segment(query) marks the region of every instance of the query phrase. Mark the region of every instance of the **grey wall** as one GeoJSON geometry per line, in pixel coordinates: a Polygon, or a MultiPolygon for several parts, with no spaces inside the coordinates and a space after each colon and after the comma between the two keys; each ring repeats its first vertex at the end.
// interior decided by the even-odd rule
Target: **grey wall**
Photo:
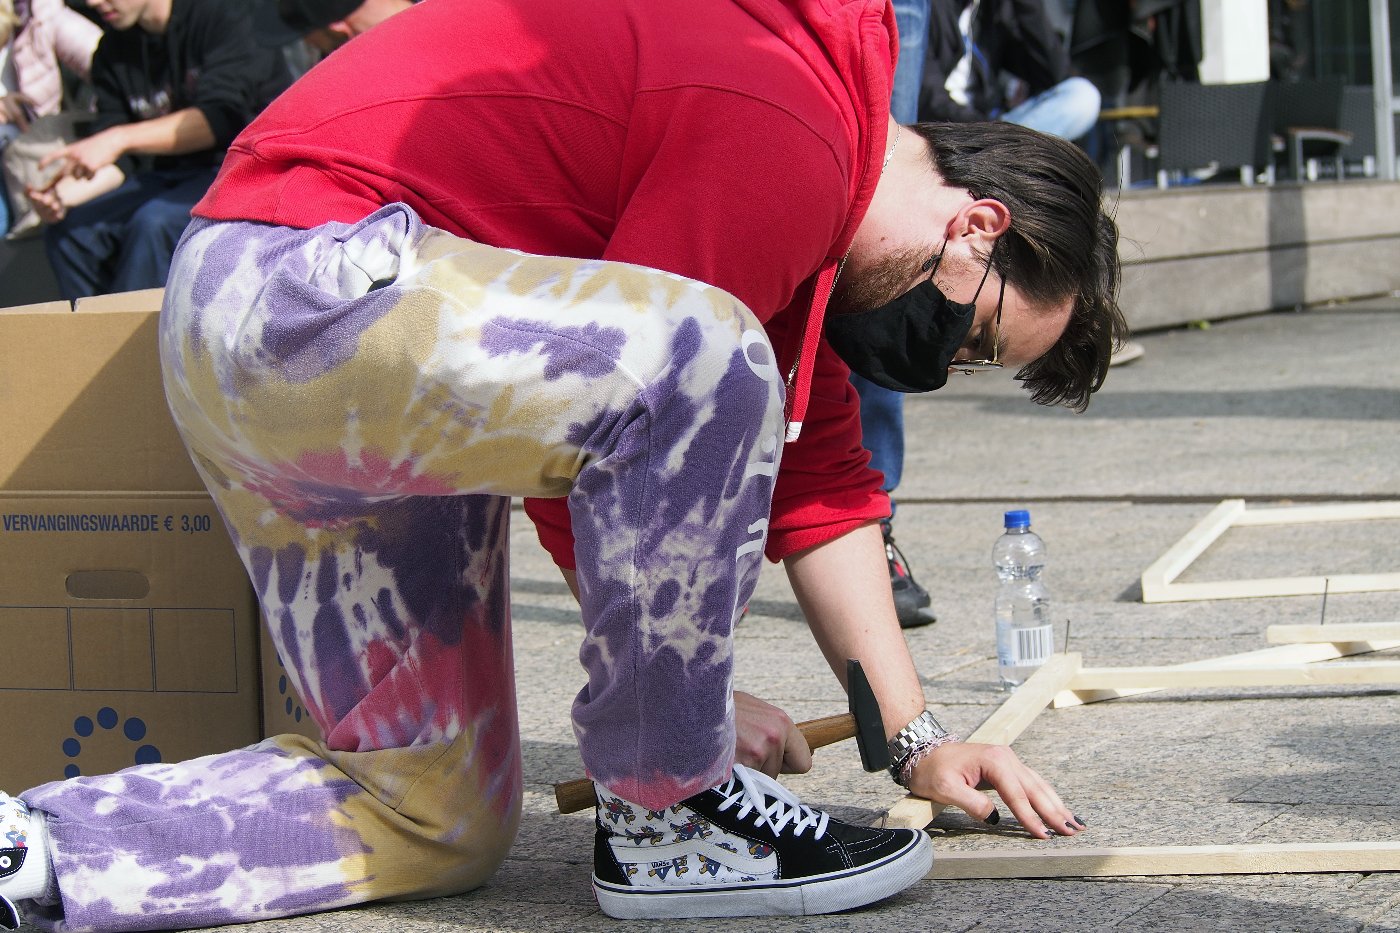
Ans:
{"type": "Polygon", "coordinates": [[[1400,184],[1376,180],[1249,187],[1226,186],[1125,193],[1117,203],[1124,271],[1121,304],[1134,329],[1148,329],[1335,300],[1400,291],[1400,184]]]}

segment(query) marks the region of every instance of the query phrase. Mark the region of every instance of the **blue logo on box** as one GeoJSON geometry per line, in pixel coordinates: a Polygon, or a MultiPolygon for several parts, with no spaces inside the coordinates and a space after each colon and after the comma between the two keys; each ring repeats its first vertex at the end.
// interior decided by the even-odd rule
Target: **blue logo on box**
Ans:
{"type": "Polygon", "coordinates": [[[285,713],[292,717],[296,723],[300,723],[304,715],[304,711],[300,704],[296,702],[296,695],[290,688],[285,666],[279,652],[276,656],[278,665],[281,672],[278,682],[279,694],[285,698],[285,713]]]}
{"type": "MultiPolygon", "coordinates": [[[[137,717],[127,717],[124,722],[117,711],[110,707],[104,707],[97,711],[95,719],[80,715],[74,722],[73,730],[76,736],[67,738],[62,745],[63,752],[70,760],[79,758],[83,750],[83,740],[94,742],[103,740],[103,734],[115,732],[120,722],[120,735],[135,746],[132,764],[149,764],[162,762],[161,751],[153,744],[144,743],[148,730],[143,720],[137,717]]],[[[67,779],[82,775],[81,768],[76,761],[65,766],[64,774],[67,779]]]]}

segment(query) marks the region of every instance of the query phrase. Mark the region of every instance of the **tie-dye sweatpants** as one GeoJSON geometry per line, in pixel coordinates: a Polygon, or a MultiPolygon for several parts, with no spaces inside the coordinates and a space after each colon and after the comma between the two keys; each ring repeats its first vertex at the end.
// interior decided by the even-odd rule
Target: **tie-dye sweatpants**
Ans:
{"type": "Polygon", "coordinates": [[[194,222],[177,252],[162,311],[161,344],[169,405],[248,569],[275,642],[325,742],[282,736],[231,753],[45,785],[21,796],[49,816],[59,899],[26,906],[35,922],[62,930],[119,930],[201,926],[293,914],[382,898],[420,897],[467,890],[483,882],[506,856],[519,818],[521,780],[509,627],[507,528],[511,496],[567,497],[576,538],[586,679],[572,716],[584,763],[594,777],[623,798],[659,809],[725,778],[733,758],[731,626],[757,579],[781,437],[782,381],[760,323],[732,295],[675,275],[617,263],[541,257],[476,244],[426,226],[404,205],[389,205],[356,225],[330,224],[308,232],[258,224],[194,222]]]}

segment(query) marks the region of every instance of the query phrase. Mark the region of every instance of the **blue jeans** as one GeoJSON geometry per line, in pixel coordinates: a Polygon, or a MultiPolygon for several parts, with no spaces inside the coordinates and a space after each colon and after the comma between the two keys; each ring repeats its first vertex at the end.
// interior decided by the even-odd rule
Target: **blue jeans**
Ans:
{"type": "Polygon", "coordinates": [[[926,53],[931,0],[893,0],[892,4],[896,19],[899,43],[899,55],[893,81],[890,110],[897,123],[904,124],[916,123],[919,93],[922,82],[924,58],[926,53]]]}
{"type": "MultiPolygon", "coordinates": [[[[883,490],[892,493],[900,483],[904,455],[903,394],[880,387],[852,373],[851,380],[861,399],[862,443],[871,454],[870,466],[884,474],[883,490]]],[[[1007,112],[1001,119],[1067,139],[1075,139],[1087,133],[1096,123],[1100,107],[1100,94],[1093,84],[1081,77],[1071,77],[1007,112]]],[[[900,55],[894,80],[892,112],[899,123],[915,123],[928,25],[928,0],[893,0],[900,36],[900,55]],[[908,106],[907,114],[898,108],[908,106]]]]}
{"type": "Polygon", "coordinates": [[[63,221],[45,230],[46,251],[62,297],[67,300],[96,295],[165,286],[174,249],[190,219],[190,211],[210,186],[217,171],[215,167],[142,172],[131,177],[115,190],[71,209],[63,221]]]}
{"type": "Polygon", "coordinates": [[[1075,76],[1068,78],[1044,92],[1028,99],[1002,116],[1002,120],[1024,126],[1067,140],[1074,140],[1086,134],[1096,124],[1101,104],[1101,95],[1095,86],[1085,78],[1075,76]]]}
{"type": "MultiPolygon", "coordinates": [[[[2,174],[0,174],[0,237],[7,233],[13,220],[9,205],[7,188],[2,174]]],[[[5,148],[21,131],[15,124],[6,123],[0,125],[0,154],[5,148]]]]}
{"type": "MultiPolygon", "coordinates": [[[[904,453],[902,394],[880,387],[852,373],[851,380],[861,399],[862,443],[871,454],[871,467],[884,473],[884,490],[892,491],[899,485],[904,453]]],[[[891,94],[891,113],[898,124],[911,124],[917,121],[917,108],[927,42],[930,13],[930,0],[893,0],[899,40],[899,55],[891,94]]]]}

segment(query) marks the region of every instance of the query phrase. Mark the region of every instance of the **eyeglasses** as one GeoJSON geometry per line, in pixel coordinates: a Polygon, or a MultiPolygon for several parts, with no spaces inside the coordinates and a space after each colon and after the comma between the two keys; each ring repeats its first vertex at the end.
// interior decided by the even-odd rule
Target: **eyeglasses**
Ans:
{"type": "Polygon", "coordinates": [[[1005,278],[1002,277],[992,333],[992,343],[990,357],[981,359],[955,360],[949,364],[949,373],[956,373],[970,375],[977,373],[1001,369],[1003,365],[999,360],[1000,330],[1006,283],[1005,278]]]}
{"type": "MultiPolygon", "coordinates": [[[[998,299],[992,332],[992,343],[989,357],[979,359],[953,360],[948,367],[948,372],[968,375],[1004,368],[999,360],[1000,332],[1006,285],[1006,278],[1001,275],[998,299]]],[[[987,265],[972,300],[974,306],[992,270],[996,249],[1000,243],[999,239],[993,245],[987,259],[987,265]]],[[[948,243],[946,236],[940,251],[923,264],[923,270],[929,272],[929,278],[931,282],[937,272],[948,243]]]]}

